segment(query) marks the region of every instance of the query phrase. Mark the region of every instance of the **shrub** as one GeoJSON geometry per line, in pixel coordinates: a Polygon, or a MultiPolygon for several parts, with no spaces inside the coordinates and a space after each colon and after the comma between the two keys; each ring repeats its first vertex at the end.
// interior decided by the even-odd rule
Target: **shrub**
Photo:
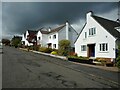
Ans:
{"type": "Polygon", "coordinates": [[[80,56],[79,57],[77,56],[68,56],[68,58],[71,58],[83,60],[89,60],[89,58],[88,57],[84,57],[80,56]]]}
{"type": "Polygon", "coordinates": [[[30,48],[37,51],[39,51],[39,47],[41,47],[39,45],[35,45],[30,48]]]}
{"type": "Polygon", "coordinates": [[[117,67],[120,68],[120,56],[118,56],[117,61],[117,67]]]}
{"type": "Polygon", "coordinates": [[[63,40],[59,41],[59,47],[58,51],[59,55],[62,55],[67,56],[70,50],[69,51],[70,47],[70,41],[68,40],[63,40]]]}
{"type": "Polygon", "coordinates": [[[47,53],[51,53],[53,51],[52,48],[42,47],[40,47],[39,50],[41,52],[47,53]]]}
{"type": "Polygon", "coordinates": [[[120,67],[120,44],[118,47],[118,55],[117,60],[117,64],[116,64],[119,69],[120,67]]]}
{"type": "Polygon", "coordinates": [[[47,53],[51,53],[52,52],[52,48],[46,48],[44,52],[47,53]]]}
{"type": "Polygon", "coordinates": [[[39,50],[40,52],[44,52],[47,47],[40,47],[39,50]]]}
{"type": "Polygon", "coordinates": [[[55,51],[52,51],[51,54],[55,55],[59,54],[55,51]]]}

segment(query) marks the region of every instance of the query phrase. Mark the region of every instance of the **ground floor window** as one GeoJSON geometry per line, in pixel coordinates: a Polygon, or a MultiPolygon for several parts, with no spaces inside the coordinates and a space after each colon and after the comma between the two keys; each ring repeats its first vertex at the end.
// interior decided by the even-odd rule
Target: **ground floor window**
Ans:
{"type": "Polygon", "coordinates": [[[101,43],[100,46],[100,51],[108,51],[108,43],[101,43]]]}
{"type": "Polygon", "coordinates": [[[53,48],[56,48],[56,44],[53,44],[53,48]]]}
{"type": "Polygon", "coordinates": [[[87,50],[87,46],[85,45],[81,45],[81,51],[86,51],[87,50]]]}

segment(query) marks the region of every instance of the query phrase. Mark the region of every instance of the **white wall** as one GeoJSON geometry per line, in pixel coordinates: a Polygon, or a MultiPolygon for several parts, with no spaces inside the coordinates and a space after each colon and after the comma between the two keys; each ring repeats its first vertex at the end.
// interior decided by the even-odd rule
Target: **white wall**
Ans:
{"type": "Polygon", "coordinates": [[[99,57],[110,58],[115,58],[115,38],[109,33],[99,24],[90,16],[90,13],[87,17],[87,23],[82,32],[77,40],[75,44],[75,52],[80,56],[86,56],[87,58],[87,51],[82,52],[81,49],[81,45],[85,45],[94,43],[96,44],[95,47],[95,57],[99,57]],[[100,52],[99,49],[99,44],[101,43],[108,43],[108,52],[100,52]],[[89,28],[94,28],[92,27],[96,27],[96,35],[90,37],[88,36],[89,34],[89,28]],[[87,32],[87,36],[86,40],[84,37],[84,33],[87,32]]]}
{"type": "Polygon", "coordinates": [[[52,48],[54,48],[53,45],[54,44],[56,44],[56,48],[55,49],[58,49],[58,32],[52,32],[54,33],[50,33],[48,36],[48,43],[52,43],[52,48]],[[53,35],[56,35],[56,39],[53,38],[53,35]],[[51,35],[51,39],[49,38],[51,35]]]}

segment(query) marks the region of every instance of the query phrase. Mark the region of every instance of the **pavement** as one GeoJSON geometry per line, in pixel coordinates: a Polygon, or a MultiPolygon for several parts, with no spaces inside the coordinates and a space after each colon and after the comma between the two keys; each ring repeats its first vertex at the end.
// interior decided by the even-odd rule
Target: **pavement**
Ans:
{"type": "MultiPolygon", "coordinates": [[[[101,69],[115,72],[119,72],[120,70],[120,69],[115,66],[111,67],[103,66],[97,65],[93,65],[80,63],[70,61],[70,62],[75,64],[87,66],[95,68],[97,68],[101,69]]],[[[44,55],[49,56],[56,58],[60,58],[61,59],[66,60],[68,59],[64,56],[53,55],[51,54],[41,52],[32,50],[30,50],[30,51],[35,53],[44,55]]],[[[27,49],[19,48],[22,50],[28,51],[27,50],[27,49]]]]}

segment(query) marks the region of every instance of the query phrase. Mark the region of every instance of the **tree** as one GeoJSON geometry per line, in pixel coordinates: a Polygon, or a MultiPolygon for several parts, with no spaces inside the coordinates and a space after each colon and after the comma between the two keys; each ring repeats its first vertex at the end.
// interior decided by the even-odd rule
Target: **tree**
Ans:
{"type": "Polygon", "coordinates": [[[21,37],[17,36],[14,36],[11,41],[12,46],[18,47],[21,43],[21,37]]]}
{"type": "Polygon", "coordinates": [[[67,56],[69,52],[70,48],[70,41],[68,40],[62,40],[60,41],[59,42],[59,47],[58,51],[59,55],[62,55],[67,56]]]}
{"type": "Polygon", "coordinates": [[[2,39],[2,43],[5,45],[10,45],[10,40],[8,39],[2,39]]]}
{"type": "Polygon", "coordinates": [[[117,60],[117,67],[120,68],[120,44],[118,47],[118,51],[117,60]]]}

